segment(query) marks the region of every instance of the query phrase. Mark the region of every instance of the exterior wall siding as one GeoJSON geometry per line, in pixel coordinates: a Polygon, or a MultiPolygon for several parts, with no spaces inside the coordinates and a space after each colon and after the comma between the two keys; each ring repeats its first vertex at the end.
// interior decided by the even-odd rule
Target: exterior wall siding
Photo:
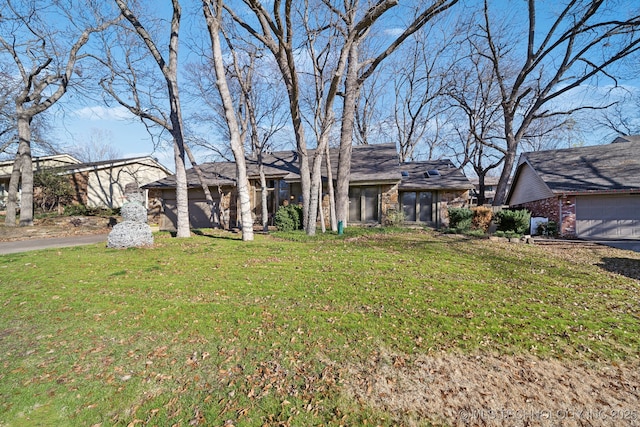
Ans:
{"type": "Polygon", "coordinates": [[[512,191],[510,198],[510,205],[520,205],[525,203],[549,198],[554,196],[553,195],[544,182],[528,164],[523,165],[518,177],[516,184],[512,191]]]}

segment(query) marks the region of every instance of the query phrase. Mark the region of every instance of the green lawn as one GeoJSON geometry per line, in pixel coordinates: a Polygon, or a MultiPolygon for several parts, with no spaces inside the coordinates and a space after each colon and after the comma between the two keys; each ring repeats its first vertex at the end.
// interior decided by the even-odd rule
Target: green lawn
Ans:
{"type": "Polygon", "coordinates": [[[394,418],[349,397],[342,386],[348,373],[344,365],[364,361],[380,348],[408,356],[445,352],[468,354],[529,355],[604,363],[636,360],[640,347],[640,286],[637,280],[609,272],[597,266],[564,261],[533,245],[514,245],[416,231],[364,230],[349,228],[344,236],[327,235],[309,239],[297,234],[256,237],[254,242],[242,243],[236,235],[210,232],[187,239],[174,239],[159,233],[153,249],[112,250],[99,245],[0,256],[0,426],[58,425],[223,425],[228,419],[237,425],[359,425],[394,424],[394,418]]]}

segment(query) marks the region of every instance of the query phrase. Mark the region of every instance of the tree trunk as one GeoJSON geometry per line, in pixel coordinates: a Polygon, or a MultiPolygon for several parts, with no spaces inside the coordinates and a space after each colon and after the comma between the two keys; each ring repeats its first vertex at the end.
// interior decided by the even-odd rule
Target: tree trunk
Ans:
{"type": "Polygon", "coordinates": [[[517,151],[518,142],[513,134],[507,125],[506,142],[507,149],[505,154],[503,167],[496,190],[495,197],[494,196],[493,206],[502,206],[505,202],[509,181],[515,162],[517,151]]]}
{"type": "Polygon", "coordinates": [[[226,121],[229,128],[231,147],[236,165],[238,195],[240,200],[240,204],[242,231],[242,241],[250,241],[254,240],[253,227],[253,220],[251,210],[249,190],[249,183],[247,174],[245,154],[233,102],[227,82],[219,33],[220,29],[222,6],[222,0],[216,0],[213,5],[211,1],[203,1],[203,10],[207,23],[212,49],[214,68],[216,76],[216,83],[224,109],[226,121]],[[213,13],[209,6],[214,6],[213,13]]]}
{"type": "Polygon", "coordinates": [[[13,166],[8,191],[5,221],[5,225],[11,227],[16,227],[16,218],[18,199],[18,191],[21,174],[22,156],[17,152],[13,166]]]}
{"type": "Polygon", "coordinates": [[[347,226],[348,215],[349,211],[349,188],[352,144],[358,88],[358,48],[355,42],[350,48],[345,87],[342,116],[342,122],[337,175],[336,202],[336,211],[337,221],[343,223],[343,227],[347,226]]]}
{"type": "Polygon", "coordinates": [[[21,108],[17,108],[18,112],[18,133],[19,143],[18,154],[21,158],[21,181],[20,212],[20,226],[33,226],[33,190],[34,178],[30,144],[31,138],[31,131],[30,127],[31,117],[25,115],[20,112],[21,108]]]}
{"type": "Polygon", "coordinates": [[[176,237],[190,237],[190,230],[188,204],[188,191],[186,171],[184,146],[179,143],[174,135],[174,156],[176,172],[176,199],[177,221],[177,228],[176,237]]]}
{"type": "Polygon", "coordinates": [[[263,232],[268,232],[269,213],[268,210],[268,192],[266,179],[262,158],[262,154],[261,150],[258,154],[258,158],[259,174],[261,189],[261,202],[262,208],[261,212],[263,232]]]}
{"type": "Polygon", "coordinates": [[[330,211],[330,224],[332,231],[336,232],[338,229],[337,225],[336,212],[335,197],[333,181],[332,163],[331,163],[329,146],[327,145],[325,152],[326,156],[327,174],[327,182],[328,192],[330,211]]]}
{"type": "Polygon", "coordinates": [[[215,220],[215,204],[208,185],[207,184],[202,170],[199,165],[196,161],[191,150],[187,144],[184,144],[185,151],[190,162],[199,180],[205,196],[205,199],[210,208],[211,214],[209,219],[213,227],[215,220]]]}

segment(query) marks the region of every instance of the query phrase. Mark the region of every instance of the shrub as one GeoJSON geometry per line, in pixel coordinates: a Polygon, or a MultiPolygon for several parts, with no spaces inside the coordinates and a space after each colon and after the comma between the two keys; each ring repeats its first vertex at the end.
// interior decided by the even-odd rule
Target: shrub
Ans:
{"type": "Polygon", "coordinates": [[[464,231],[470,229],[471,227],[473,212],[471,209],[465,208],[448,208],[449,222],[449,228],[458,230],[459,231],[464,231]]]}
{"type": "Polygon", "coordinates": [[[73,189],[67,177],[57,174],[55,170],[50,169],[46,169],[35,173],[33,185],[36,190],[34,193],[34,202],[44,211],[50,211],[57,207],[60,213],[62,211],[62,206],[70,202],[73,196],[73,189]]]}
{"type": "Polygon", "coordinates": [[[303,222],[302,219],[302,208],[296,205],[289,205],[285,206],[281,206],[277,211],[274,218],[274,222],[279,231],[290,231],[302,229],[303,222]]]}
{"type": "Polygon", "coordinates": [[[557,223],[553,221],[547,221],[549,222],[542,223],[538,225],[537,230],[536,230],[538,235],[549,236],[557,236],[558,232],[558,230],[557,223]]]}
{"type": "Polygon", "coordinates": [[[64,215],[69,216],[107,216],[120,215],[120,208],[105,209],[103,208],[93,208],[80,204],[72,204],[65,207],[64,211],[64,215]]]}
{"type": "Polygon", "coordinates": [[[493,216],[493,212],[491,208],[487,207],[480,206],[473,208],[472,227],[477,230],[482,230],[483,232],[487,232],[490,226],[493,216]]]}
{"type": "Polygon", "coordinates": [[[523,209],[521,210],[502,210],[496,214],[497,226],[497,230],[506,232],[510,231],[519,234],[528,234],[530,225],[530,218],[531,216],[529,211],[523,209]]]}

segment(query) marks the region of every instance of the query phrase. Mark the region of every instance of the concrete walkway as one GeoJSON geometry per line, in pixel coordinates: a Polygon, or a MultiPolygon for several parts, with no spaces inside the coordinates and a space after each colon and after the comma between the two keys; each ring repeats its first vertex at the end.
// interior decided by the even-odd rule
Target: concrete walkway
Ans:
{"type": "Polygon", "coordinates": [[[98,234],[94,235],[85,235],[65,237],[55,238],[35,239],[7,242],[0,242],[0,255],[10,254],[36,250],[55,248],[78,246],[104,242],[106,246],[108,234],[98,234]]]}

